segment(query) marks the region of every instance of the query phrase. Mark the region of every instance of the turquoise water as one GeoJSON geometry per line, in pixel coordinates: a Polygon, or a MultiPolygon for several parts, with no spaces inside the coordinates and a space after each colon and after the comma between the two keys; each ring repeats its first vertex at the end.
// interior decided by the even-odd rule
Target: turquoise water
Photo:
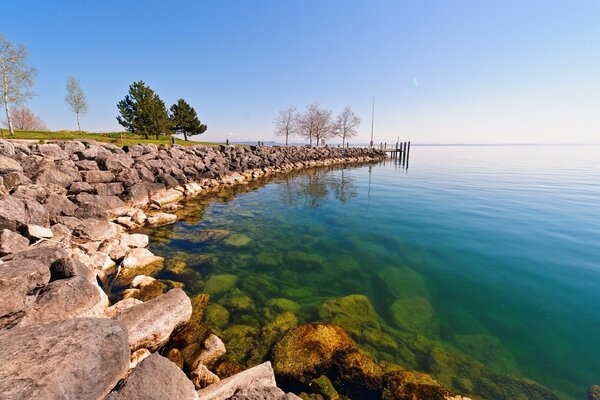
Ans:
{"type": "MultiPolygon", "coordinates": [[[[508,375],[525,377],[547,387],[563,398],[584,400],[587,387],[600,381],[600,147],[589,146],[413,147],[408,170],[390,161],[370,165],[315,170],[237,189],[237,193],[222,193],[189,203],[178,224],[153,231],[150,249],[168,258],[167,267],[158,277],[181,281],[190,294],[212,291],[211,302],[229,310],[229,320],[212,324],[225,339],[235,360],[249,364],[268,353],[250,354],[263,328],[284,311],[293,311],[301,322],[333,320],[349,330],[364,351],[383,361],[430,372],[446,385],[477,397],[502,398],[495,388],[477,383],[482,379],[502,381],[508,375]],[[330,300],[356,294],[366,295],[377,315],[363,320],[352,296],[339,304],[348,309],[332,317],[330,300]],[[465,356],[460,368],[456,360],[436,362],[432,348],[465,356]],[[481,362],[487,378],[476,377],[481,362]]],[[[217,316],[222,309],[216,305],[210,311],[217,316]]]]}

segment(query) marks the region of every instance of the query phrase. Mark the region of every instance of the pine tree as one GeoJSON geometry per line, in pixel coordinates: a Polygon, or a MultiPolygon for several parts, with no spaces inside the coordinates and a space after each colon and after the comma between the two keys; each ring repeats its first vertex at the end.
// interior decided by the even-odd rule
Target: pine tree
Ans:
{"type": "Polygon", "coordinates": [[[190,136],[204,133],[207,129],[206,125],[201,123],[194,108],[189,105],[184,99],[179,99],[176,104],[173,104],[170,108],[170,117],[173,131],[177,133],[183,134],[186,141],[188,140],[188,136],[190,136]]]}
{"type": "Polygon", "coordinates": [[[147,139],[154,134],[157,140],[160,135],[169,135],[171,128],[171,122],[165,104],[155,92],[142,81],[132,83],[129,88],[129,94],[117,104],[120,114],[116,120],[128,131],[143,135],[147,139]]]}

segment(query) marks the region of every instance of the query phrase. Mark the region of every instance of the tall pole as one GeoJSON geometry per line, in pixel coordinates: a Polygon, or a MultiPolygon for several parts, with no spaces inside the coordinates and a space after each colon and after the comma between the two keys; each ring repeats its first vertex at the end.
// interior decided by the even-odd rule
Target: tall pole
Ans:
{"type": "Polygon", "coordinates": [[[371,131],[370,146],[372,149],[373,145],[373,139],[374,121],[374,110],[375,98],[373,95],[372,106],[372,120],[371,131]]]}

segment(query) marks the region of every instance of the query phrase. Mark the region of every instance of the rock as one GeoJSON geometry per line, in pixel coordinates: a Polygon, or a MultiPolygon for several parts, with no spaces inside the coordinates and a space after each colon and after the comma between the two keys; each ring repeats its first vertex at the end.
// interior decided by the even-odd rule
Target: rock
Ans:
{"type": "Polygon", "coordinates": [[[409,297],[407,298],[399,298],[392,303],[390,309],[392,320],[396,326],[410,332],[421,334],[428,337],[436,337],[439,332],[439,327],[435,316],[435,312],[429,301],[425,298],[421,297],[409,297]]]}
{"type": "Polygon", "coordinates": [[[177,216],[173,214],[165,213],[157,213],[148,217],[147,220],[148,225],[153,226],[160,226],[175,223],[177,220],[177,216]]]}
{"type": "Polygon", "coordinates": [[[588,392],[588,400],[600,400],[600,386],[598,385],[593,385],[589,387],[588,392]]]}
{"type": "Polygon", "coordinates": [[[54,142],[49,144],[39,144],[32,148],[32,152],[35,154],[39,154],[43,156],[47,159],[54,160],[61,160],[68,159],[69,155],[56,144],[54,142]]]}
{"type": "Polygon", "coordinates": [[[322,304],[319,310],[319,316],[323,321],[337,325],[345,329],[356,338],[362,336],[364,330],[369,328],[379,330],[380,326],[379,322],[380,318],[375,311],[368,298],[363,295],[350,295],[344,297],[327,301],[322,304]]]}
{"type": "Polygon", "coordinates": [[[155,255],[145,248],[134,248],[127,251],[123,260],[120,265],[121,269],[118,278],[118,282],[114,283],[118,285],[127,285],[138,275],[145,275],[150,276],[155,274],[163,268],[164,258],[155,255]]]}
{"type": "Polygon", "coordinates": [[[226,238],[223,242],[227,245],[234,247],[243,247],[248,245],[252,240],[248,236],[240,234],[232,234],[226,238]]]}
{"type": "Polygon", "coordinates": [[[369,399],[379,399],[382,387],[382,382],[383,372],[382,368],[369,357],[358,352],[348,354],[337,362],[333,374],[333,381],[339,392],[352,398],[369,399]]]}
{"type": "Polygon", "coordinates": [[[130,286],[134,288],[141,288],[145,286],[149,285],[156,281],[154,278],[143,275],[137,275],[132,281],[130,286]]]}
{"type": "Polygon", "coordinates": [[[39,260],[31,259],[18,259],[11,261],[7,261],[0,264],[0,328],[10,328],[20,321],[28,308],[32,305],[39,290],[48,284],[50,277],[50,273],[48,265],[39,260]]]}
{"type": "Polygon", "coordinates": [[[224,307],[216,303],[207,305],[204,315],[204,322],[208,327],[212,329],[219,328],[223,328],[227,325],[229,321],[230,315],[229,311],[224,307]]]}
{"type": "Polygon", "coordinates": [[[82,277],[75,277],[52,282],[45,287],[37,297],[34,305],[21,320],[18,326],[27,326],[39,323],[44,323],[78,317],[91,317],[100,316],[108,304],[107,298],[103,297],[100,293],[101,289],[88,281],[82,277]]]}
{"type": "Polygon", "coordinates": [[[3,175],[3,182],[5,187],[10,191],[11,191],[19,186],[23,185],[32,184],[31,180],[24,174],[20,172],[11,172],[3,175]]]}
{"type": "Polygon", "coordinates": [[[19,163],[19,162],[11,158],[3,156],[0,155],[0,174],[5,174],[13,172],[23,172],[23,169],[19,163]]]}
{"type": "Polygon", "coordinates": [[[122,183],[118,182],[112,182],[110,183],[95,183],[91,185],[94,189],[97,194],[103,196],[117,196],[124,192],[124,188],[122,183]]]}
{"type": "Polygon", "coordinates": [[[120,244],[126,246],[130,248],[143,248],[147,246],[149,242],[149,236],[142,234],[124,234],[119,237],[120,244]]]}
{"type": "Polygon", "coordinates": [[[65,256],[57,259],[50,264],[51,281],[54,281],[62,279],[66,279],[78,276],[82,277],[92,284],[96,285],[96,272],[92,266],[85,264],[74,258],[69,256],[65,256]]]}
{"type": "Polygon", "coordinates": [[[33,177],[33,182],[41,186],[47,186],[52,184],[57,185],[63,188],[68,188],[74,181],[72,177],[56,169],[45,169],[33,177]]]}
{"type": "Polygon", "coordinates": [[[118,234],[118,230],[114,224],[107,221],[91,218],[80,221],[82,222],[73,229],[73,235],[82,239],[90,241],[101,241],[114,238],[118,234]]]}
{"type": "Polygon", "coordinates": [[[42,239],[50,239],[53,237],[53,233],[51,229],[47,228],[37,225],[32,224],[28,224],[24,230],[25,235],[31,239],[35,241],[42,239]]]}
{"type": "Polygon", "coordinates": [[[184,197],[183,193],[177,190],[173,189],[169,189],[154,193],[150,197],[150,202],[157,205],[160,207],[170,203],[174,203],[180,201],[184,197]]]}
{"type": "Polygon", "coordinates": [[[190,377],[196,389],[201,389],[220,381],[219,377],[215,374],[208,370],[208,369],[205,365],[199,364],[196,369],[191,372],[190,377]]]}
{"type": "Polygon", "coordinates": [[[259,387],[253,386],[255,387],[244,387],[236,390],[233,396],[229,397],[228,400],[300,400],[301,398],[292,393],[286,393],[277,387],[257,386],[259,387]]]}
{"type": "Polygon", "coordinates": [[[45,200],[43,204],[44,208],[48,211],[50,217],[54,218],[62,215],[69,216],[73,216],[77,210],[78,206],[72,202],[64,195],[53,194],[48,196],[45,200]]]}
{"type": "Polygon", "coordinates": [[[317,378],[312,380],[309,385],[311,392],[322,396],[322,398],[329,400],[342,400],[342,398],[337,391],[327,376],[323,375],[317,378]]]}
{"type": "Polygon", "coordinates": [[[146,358],[152,354],[146,349],[139,349],[137,350],[131,354],[130,359],[130,363],[129,368],[132,369],[134,368],[146,358]]]}
{"type": "Polygon", "coordinates": [[[134,161],[130,155],[124,154],[113,154],[98,158],[97,162],[99,167],[104,170],[116,171],[120,171],[128,169],[132,167],[134,163],[134,161]]]}
{"type": "Polygon", "coordinates": [[[211,334],[204,342],[204,349],[200,353],[196,359],[193,365],[197,365],[202,364],[206,366],[211,366],[223,356],[226,352],[226,348],[224,344],[218,336],[211,334]]]}
{"type": "Polygon", "coordinates": [[[95,400],[104,398],[117,383],[127,372],[129,364],[129,349],[127,343],[127,332],[121,323],[108,319],[86,318],[73,319],[0,331],[0,392],[5,399],[62,399],[95,400]]]}
{"type": "Polygon", "coordinates": [[[266,362],[259,365],[222,380],[217,383],[198,391],[198,394],[202,400],[222,400],[227,399],[234,395],[237,390],[248,387],[276,387],[275,377],[270,362],[266,362]]]}
{"type": "Polygon", "coordinates": [[[167,359],[157,354],[151,354],[140,363],[133,371],[129,377],[123,382],[122,386],[108,396],[106,400],[188,400],[199,399],[194,389],[194,385],[176,365],[167,359]]]}
{"type": "Polygon", "coordinates": [[[384,375],[384,383],[382,395],[382,400],[409,400],[418,399],[445,400],[450,393],[440,385],[434,378],[427,374],[413,371],[393,371],[384,375]]]}
{"type": "Polygon", "coordinates": [[[174,363],[181,369],[183,369],[184,365],[184,359],[179,349],[175,348],[171,348],[173,349],[170,349],[167,355],[167,358],[174,363]]]}
{"type": "Polygon", "coordinates": [[[185,323],[190,319],[192,312],[191,302],[185,293],[180,289],[173,289],[165,294],[148,302],[134,306],[120,313],[116,318],[122,322],[127,328],[129,339],[129,344],[132,351],[142,348],[146,348],[153,352],[167,342],[172,332],[178,327],[185,323]]]}
{"type": "Polygon", "coordinates": [[[109,171],[92,170],[88,171],[81,172],[84,181],[91,184],[94,183],[105,183],[112,182],[115,178],[113,173],[109,171]]]}
{"type": "Polygon", "coordinates": [[[4,256],[8,254],[17,253],[26,250],[29,246],[29,239],[26,238],[17,233],[7,229],[0,230],[0,256],[4,256]]]}
{"type": "Polygon", "coordinates": [[[234,275],[226,274],[219,274],[217,275],[212,275],[208,280],[204,288],[204,292],[213,295],[217,295],[229,291],[234,288],[238,281],[238,277],[234,275]]]}
{"type": "Polygon", "coordinates": [[[81,193],[76,196],[77,203],[81,206],[93,206],[101,209],[102,210],[109,211],[125,207],[125,203],[117,196],[103,195],[94,195],[85,193],[81,193]]]}
{"type": "Polygon", "coordinates": [[[132,298],[128,298],[120,301],[109,307],[104,310],[104,315],[106,318],[110,318],[114,319],[118,317],[122,313],[132,307],[144,303],[138,299],[132,298]]]}
{"type": "Polygon", "coordinates": [[[74,182],[70,185],[69,190],[69,194],[76,195],[82,193],[86,193],[90,194],[94,193],[94,188],[87,182],[74,182]]]}
{"type": "Polygon", "coordinates": [[[42,226],[49,226],[49,216],[48,212],[42,205],[35,201],[30,199],[17,198],[5,195],[0,197],[0,229],[7,229],[15,231],[28,224],[34,224],[42,226]]]}
{"type": "Polygon", "coordinates": [[[306,324],[290,330],[276,343],[273,349],[273,367],[279,379],[290,389],[301,388],[330,369],[335,363],[343,358],[349,353],[357,351],[356,345],[344,330],[336,325],[326,324],[306,324]]]}

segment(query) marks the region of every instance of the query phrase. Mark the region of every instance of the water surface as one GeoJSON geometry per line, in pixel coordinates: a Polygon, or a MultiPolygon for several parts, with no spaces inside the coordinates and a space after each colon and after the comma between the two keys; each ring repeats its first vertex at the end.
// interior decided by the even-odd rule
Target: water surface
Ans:
{"type": "MultiPolygon", "coordinates": [[[[354,296],[339,304],[323,303],[349,295],[365,295],[374,308],[377,321],[360,321],[360,332],[351,332],[364,350],[377,358],[409,368],[431,369],[431,360],[420,359],[419,352],[438,348],[479,361],[489,372],[530,378],[567,399],[584,399],[587,385],[600,383],[600,161],[600,146],[412,147],[409,169],[390,161],[370,165],[314,170],[243,189],[235,196],[228,193],[197,200],[187,206],[184,219],[175,225],[153,231],[150,249],[168,258],[167,269],[158,276],[183,281],[191,294],[208,289],[213,293],[211,301],[229,310],[229,319],[212,327],[231,342],[230,350],[242,362],[255,362],[260,355],[247,353],[262,329],[285,311],[292,311],[303,322],[323,321],[331,316],[331,308],[356,306],[354,296]]],[[[451,385],[482,396],[491,394],[461,381],[451,385]]],[[[434,370],[441,381],[450,379],[443,370],[434,370]]],[[[216,305],[211,311],[216,317],[223,313],[216,305]]],[[[338,319],[352,328],[356,321],[338,319]]]]}

